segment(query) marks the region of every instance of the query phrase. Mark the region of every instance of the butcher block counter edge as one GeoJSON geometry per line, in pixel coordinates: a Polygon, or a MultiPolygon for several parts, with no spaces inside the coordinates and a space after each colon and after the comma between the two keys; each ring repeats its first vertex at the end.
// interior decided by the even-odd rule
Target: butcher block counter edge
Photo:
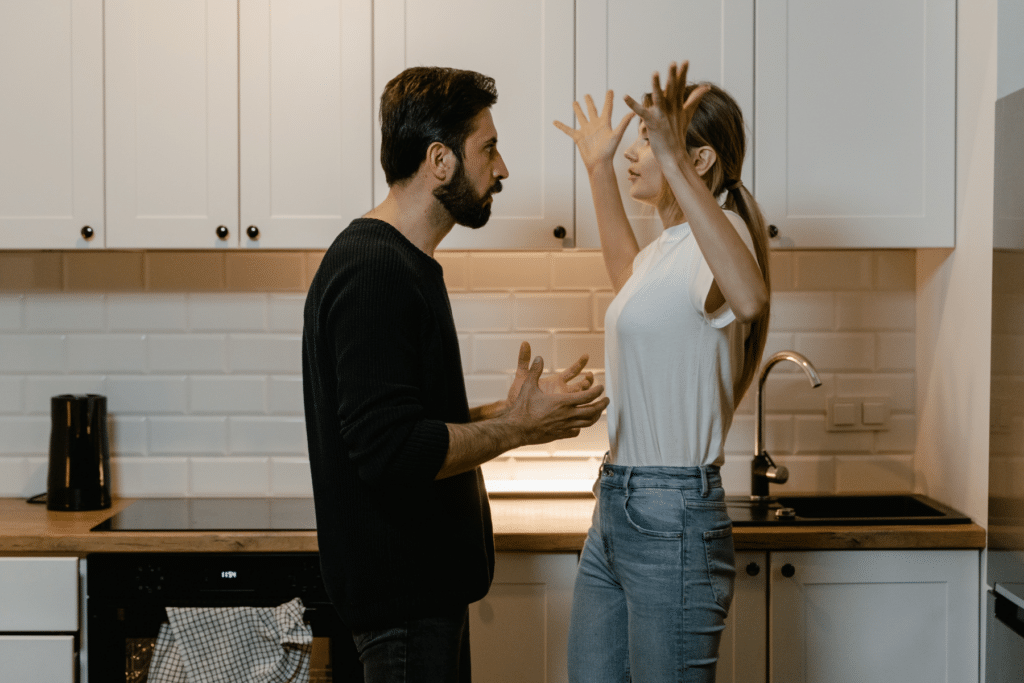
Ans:
{"type": "MultiPolygon", "coordinates": [[[[130,505],[136,499],[116,499],[110,509],[85,512],[57,512],[14,498],[0,498],[0,555],[84,555],[95,552],[314,552],[318,550],[316,531],[261,531],[91,532],[91,528],[130,505]]],[[[976,524],[935,525],[768,527],[734,527],[735,549],[747,551],[877,549],[979,549],[985,547],[986,531],[976,524]]],[[[500,552],[578,552],[584,543],[594,505],[593,498],[528,496],[523,498],[503,497],[491,500],[496,550],[500,552]]]]}

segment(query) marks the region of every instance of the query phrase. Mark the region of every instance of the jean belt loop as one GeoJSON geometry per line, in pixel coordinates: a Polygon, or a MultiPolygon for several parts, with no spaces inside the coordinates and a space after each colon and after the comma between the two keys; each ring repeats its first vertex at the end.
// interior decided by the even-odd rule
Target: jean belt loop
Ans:
{"type": "Polygon", "coordinates": [[[710,490],[708,479],[708,472],[707,467],[702,465],[699,468],[701,475],[701,497],[708,497],[710,490]]]}
{"type": "Polygon", "coordinates": [[[624,494],[624,504],[627,503],[630,496],[630,481],[633,470],[633,466],[629,466],[625,468],[625,474],[623,482],[624,494]]]}

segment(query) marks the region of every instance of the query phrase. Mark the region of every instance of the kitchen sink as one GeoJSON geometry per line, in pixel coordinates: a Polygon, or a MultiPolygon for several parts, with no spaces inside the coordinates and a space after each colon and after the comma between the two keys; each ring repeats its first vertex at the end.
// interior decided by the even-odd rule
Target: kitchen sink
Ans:
{"type": "Polygon", "coordinates": [[[881,495],[797,495],[773,497],[766,503],[754,502],[745,497],[727,497],[727,504],[734,526],[787,525],[866,525],[919,524],[968,524],[970,519],[958,511],[925,496],[917,494],[881,495]]]}

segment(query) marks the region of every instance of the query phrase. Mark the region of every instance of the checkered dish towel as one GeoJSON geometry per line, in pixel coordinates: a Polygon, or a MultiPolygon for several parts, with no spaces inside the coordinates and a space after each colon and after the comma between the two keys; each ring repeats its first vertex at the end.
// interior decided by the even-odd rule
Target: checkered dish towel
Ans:
{"type": "Polygon", "coordinates": [[[296,598],[275,608],[238,607],[234,608],[166,608],[170,623],[161,626],[155,646],[148,676],[149,683],[308,683],[313,635],[310,627],[303,622],[304,607],[300,599],[296,598]]]}

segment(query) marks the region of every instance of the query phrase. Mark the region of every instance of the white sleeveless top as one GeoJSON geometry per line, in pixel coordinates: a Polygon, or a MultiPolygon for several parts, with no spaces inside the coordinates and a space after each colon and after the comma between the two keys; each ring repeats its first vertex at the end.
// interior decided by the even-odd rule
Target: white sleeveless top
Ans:
{"type": "MultiPolygon", "coordinates": [[[[687,223],[667,228],[634,259],[632,275],[610,305],[605,316],[605,383],[610,402],[607,412],[610,446],[609,463],[628,466],[694,466],[723,463],[723,446],[734,412],[734,384],[742,370],[744,342],[750,327],[737,321],[727,304],[709,316],[703,310],[714,278],[687,223]]],[[[746,225],[735,212],[724,212],[753,254],[753,243],[746,225]]]]}

